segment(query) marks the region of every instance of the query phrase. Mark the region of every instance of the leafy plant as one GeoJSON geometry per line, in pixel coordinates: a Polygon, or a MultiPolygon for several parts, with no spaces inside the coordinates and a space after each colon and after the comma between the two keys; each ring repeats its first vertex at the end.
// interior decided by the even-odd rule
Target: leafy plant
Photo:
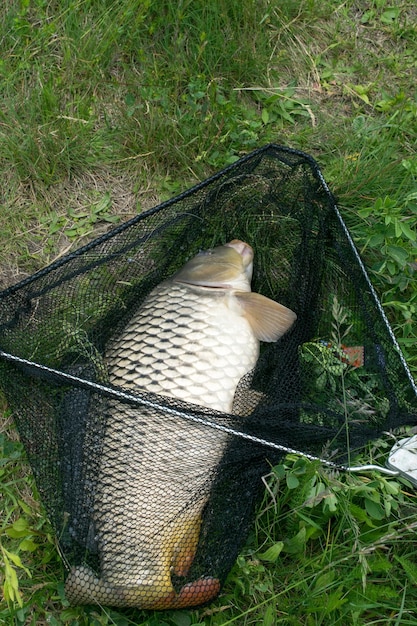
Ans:
{"type": "Polygon", "coordinates": [[[50,236],[62,231],[64,235],[71,239],[80,238],[92,233],[96,225],[100,222],[112,223],[114,224],[120,222],[120,216],[111,213],[111,200],[110,193],[106,192],[99,200],[86,209],[82,210],[75,210],[69,207],[66,215],[62,215],[54,214],[51,220],[50,216],[41,219],[41,223],[48,225],[48,232],[50,236]]]}
{"type": "Polygon", "coordinates": [[[341,428],[342,416],[346,435],[346,443],[348,458],[350,458],[349,441],[349,430],[351,426],[365,420],[370,425],[384,420],[388,414],[390,403],[383,390],[378,373],[364,367],[364,346],[352,344],[352,338],[359,336],[360,342],[364,340],[356,328],[360,323],[351,311],[339,302],[337,297],[333,294],[331,311],[332,321],[332,331],[329,339],[319,339],[301,344],[299,351],[305,389],[304,401],[314,403],[318,410],[311,412],[302,411],[301,420],[306,423],[318,423],[335,428],[341,428]],[[324,407],[322,412],[319,407],[324,407]]]}

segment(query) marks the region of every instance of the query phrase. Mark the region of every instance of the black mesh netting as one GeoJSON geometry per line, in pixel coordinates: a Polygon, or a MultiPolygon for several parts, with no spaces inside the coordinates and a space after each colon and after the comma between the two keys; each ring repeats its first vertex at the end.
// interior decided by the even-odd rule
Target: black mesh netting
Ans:
{"type": "Polygon", "coordinates": [[[279,459],[286,447],[343,463],[346,456],[386,430],[417,422],[416,389],[382,310],[316,163],[303,153],[267,145],[193,189],[153,209],[0,294],[0,382],[10,404],[42,497],[70,571],[66,591],[72,603],[98,603],[146,608],[172,608],[202,604],[216,595],[245,540],[262,488],[261,476],[279,459]],[[255,249],[252,290],[280,302],[297,313],[297,322],[275,343],[262,344],[255,370],[241,380],[236,392],[233,410],[229,415],[135,388],[115,385],[108,373],[107,351],[152,290],[198,252],[234,239],[246,241],[255,249]],[[275,449],[258,440],[277,444],[275,449]]]}

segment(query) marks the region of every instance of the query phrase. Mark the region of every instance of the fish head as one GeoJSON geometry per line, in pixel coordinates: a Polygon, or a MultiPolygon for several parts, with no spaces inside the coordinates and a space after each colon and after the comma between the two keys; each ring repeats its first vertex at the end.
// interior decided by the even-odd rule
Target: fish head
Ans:
{"type": "Polygon", "coordinates": [[[189,261],[174,275],[173,281],[204,288],[227,290],[251,291],[251,283],[253,267],[253,250],[250,245],[242,241],[235,239],[227,244],[203,251],[198,254],[189,261]]]}

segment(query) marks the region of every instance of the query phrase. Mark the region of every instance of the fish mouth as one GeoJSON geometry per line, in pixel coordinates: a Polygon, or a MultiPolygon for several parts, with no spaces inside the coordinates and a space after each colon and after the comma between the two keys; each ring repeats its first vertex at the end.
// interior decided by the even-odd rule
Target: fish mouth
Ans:
{"type": "Polygon", "coordinates": [[[225,247],[230,247],[236,250],[241,256],[243,261],[244,267],[248,266],[253,260],[254,252],[252,247],[249,244],[238,239],[234,239],[225,245],[225,247]]]}

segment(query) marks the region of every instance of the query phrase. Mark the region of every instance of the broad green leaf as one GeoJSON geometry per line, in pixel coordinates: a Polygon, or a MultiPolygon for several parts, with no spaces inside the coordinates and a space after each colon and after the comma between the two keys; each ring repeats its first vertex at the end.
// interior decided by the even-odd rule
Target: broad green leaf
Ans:
{"type": "Polygon", "coordinates": [[[20,498],[18,501],[19,505],[22,509],[27,515],[31,515],[33,512],[33,511],[30,506],[22,500],[20,498]]]}
{"type": "Polygon", "coordinates": [[[385,24],[391,24],[397,20],[399,16],[400,12],[400,8],[396,7],[392,7],[387,9],[382,13],[380,20],[385,24]]]}
{"type": "Polygon", "coordinates": [[[392,258],[402,267],[405,265],[409,257],[408,251],[403,248],[396,246],[391,245],[386,248],[387,253],[392,258]]]}
{"type": "Polygon", "coordinates": [[[304,549],[306,542],[306,529],[302,528],[294,537],[285,540],[284,543],[283,551],[290,554],[295,554],[299,553],[304,549]]]}
{"type": "Polygon", "coordinates": [[[20,531],[28,528],[28,522],[26,518],[22,517],[20,517],[12,524],[13,529],[20,531]]]}
{"type": "Polygon", "coordinates": [[[268,110],[265,107],[262,111],[261,117],[262,121],[265,125],[268,124],[269,120],[270,119],[268,110]]]}
{"type": "Polygon", "coordinates": [[[381,520],[385,518],[385,513],[383,507],[379,503],[375,502],[371,499],[365,498],[365,508],[367,512],[371,518],[377,520],[381,520]]]}
{"type": "Polygon", "coordinates": [[[368,245],[372,247],[378,247],[382,245],[384,241],[384,237],[385,238],[383,233],[375,233],[370,237],[368,241],[368,245]]]}
{"type": "Polygon", "coordinates": [[[30,538],[25,538],[19,545],[19,550],[30,552],[34,551],[38,548],[39,544],[38,544],[30,538]]]}
{"type": "Polygon", "coordinates": [[[260,560],[269,562],[274,563],[278,558],[284,546],[284,542],[280,541],[271,546],[264,552],[257,555],[260,560]]]}
{"type": "Polygon", "coordinates": [[[5,532],[9,537],[14,538],[18,538],[26,536],[30,533],[27,520],[23,517],[21,517],[13,523],[11,527],[6,528],[5,532]]]}
{"type": "Polygon", "coordinates": [[[370,22],[375,16],[375,10],[371,9],[369,9],[362,14],[361,21],[362,24],[366,24],[370,22]]]}
{"type": "Polygon", "coordinates": [[[286,470],[284,465],[277,465],[272,470],[274,475],[280,480],[284,478],[286,470]]]}
{"type": "Polygon", "coordinates": [[[282,117],[289,122],[289,123],[294,124],[295,122],[294,118],[286,111],[284,107],[281,107],[280,112],[279,112],[281,117],[282,117]]]}
{"type": "Polygon", "coordinates": [[[386,480],[385,484],[385,488],[388,494],[394,495],[398,495],[400,493],[402,488],[400,484],[394,480],[386,480]]]}
{"type": "Polygon", "coordinates": [[[360,522],[362,522],[366,523],[366,524],[371,527],[375,527],[370,517],[368,516],[366,511],[362,508],[355,504],[351,502],[349,505],[349,509],[351,514],[360,522]]]}
{"type": "Polygon", "coordinates": [[[292,490],[293,489],[297,488],[299,485],[299,481],[297,477],[293,474],[291,473],[287,473],[286,476],[286,481],[288,489],[292,490]]]}
{"type": "Polygon", "coordinates": [[[371,270],[377,273],[382,273],[384,270],[386,266],[386,262],[385,260],[376,263],[372,265],[371,270]]]}
{"type": "Polygon", "coordinates": [[[416,241],[417,237],[417,235],[416,231],[412,230],[407,222],[403,221],[400,221],[399,223],[401,230],[405,237],[411,241],[416,241]]]}

